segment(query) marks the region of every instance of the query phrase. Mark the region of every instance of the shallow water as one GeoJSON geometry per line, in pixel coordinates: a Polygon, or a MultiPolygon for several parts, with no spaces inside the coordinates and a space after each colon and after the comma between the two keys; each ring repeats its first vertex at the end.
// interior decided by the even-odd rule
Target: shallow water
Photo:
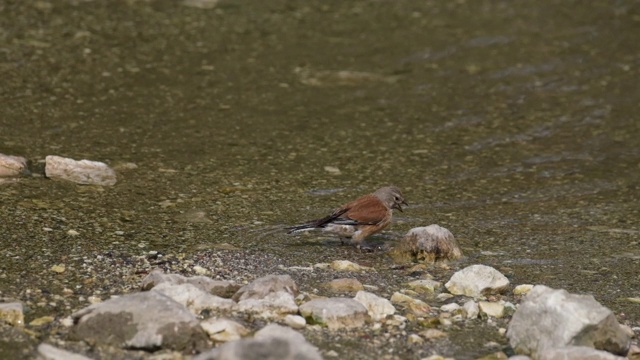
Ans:
{"type": "MultiPolygon", "coordinates": [[[[0,284],[3,296],[20,297],[21,288],[48,281],[50,265],[113,250],[137,254],[151,250],[188,254],[223,243],[269,252],[301,266],[341,258],[371,265],[389,261],[378,254],[361,254],[329,237],[288,237],[278,227],[318,217],[346,200],[391,183],[401,187],[411,205],[376,242],[392,242],[412,227],[437,223],[453,231],[467,256],[460,266],[478,262],[498,267],[514,284],[535,283],[593,295],[621,318],[637,325],[640,321],[639,306],[623,299],[640,295],[640,217],[638,173],[640,169],[640,92],[636,89],[640,71],[640,6],[634,1],[417,2],[411,1],[231,1],[209,10],[186,7],[171,1],[123,1],[5,2],[0,5],[0,153],[29,157],[36,176],[0,188],[2,246],[0,284]],[[82,187],[39,178],[44,156],[51,154],[138,166],[136,170],[119,170],[119,183],[113,188],[82,187]],[[202,212],[200,221],[185,221],[194,210],[202,212]],[[71,228],[81,235],[66,235],[71,228]]],[[[453,352],[462,357],[473,350],[462,345],[453,352]]],[[[70,275],[65,281],[71,287],[76,280],[70,275]]]]}

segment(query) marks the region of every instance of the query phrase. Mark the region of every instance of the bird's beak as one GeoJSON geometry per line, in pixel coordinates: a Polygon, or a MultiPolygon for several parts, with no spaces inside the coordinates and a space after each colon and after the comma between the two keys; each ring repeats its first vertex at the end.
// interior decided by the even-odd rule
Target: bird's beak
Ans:
{"type": "MultiPolygon", "coordinates": [[[[403,212],[403,210],[400,204],[399,203],[393,203],[395,204],[391,207],[394,209],[396,209],[400,211],[401,212],[403,212]]],[[[401,204],[408,205],[405,200],[401,204]]]]}

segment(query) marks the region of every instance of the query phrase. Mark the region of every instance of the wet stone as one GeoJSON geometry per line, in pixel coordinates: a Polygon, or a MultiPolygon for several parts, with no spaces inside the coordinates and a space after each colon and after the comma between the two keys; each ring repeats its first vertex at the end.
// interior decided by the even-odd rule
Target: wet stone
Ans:
{"type": "Polygon", "coordinates": [[[14,326],[24,326],[24,320],[23,307],[22,303],[16,302],[12,302],[10,303],[0,303],[0,321],[8,324],[14,326]]]}

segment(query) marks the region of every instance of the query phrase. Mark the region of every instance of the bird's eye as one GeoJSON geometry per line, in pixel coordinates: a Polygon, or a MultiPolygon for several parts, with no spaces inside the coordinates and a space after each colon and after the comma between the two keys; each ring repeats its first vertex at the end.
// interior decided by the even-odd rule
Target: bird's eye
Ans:
{"type": "Polygon", "coordinates": [[[397,201],[399,200],[399,197],[398,196],[394,196],[394,200],[397,201]]]}

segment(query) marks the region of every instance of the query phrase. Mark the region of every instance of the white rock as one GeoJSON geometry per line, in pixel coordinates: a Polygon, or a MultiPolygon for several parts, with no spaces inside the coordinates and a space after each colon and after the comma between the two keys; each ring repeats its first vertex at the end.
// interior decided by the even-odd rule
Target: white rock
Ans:
{"type": "Polygon", "coordinates": [[[28,173],[27,166],[27,159],[23,157],[8,155],[0,154],[0,177],[12,177],[17,176],[28,173]]]}
{"type": "Polygon", "coordinates": [[[197,276],[187,277],[177,274],[165,274],[161,269],[154,269],[142,280],[141,287],[142,290],[149,290],[161,283],[181,284],[188,283],[193,285],[204,291],[221,297],[228,298],[237,292],[240,287],[233,282],[220,280],[214,280],[205,276],[197,276]]]}
{"type": "Polygon", "coordinates": [[[302,316],[289,314],[284,317],[283,322],[288,326],[294,329],[301,329],[305,328],[306,324],[306,320],[302,316]]]}
{"type": "Polygon", "coordinates": [[[466,312],[467,316],[467,318],[472,319],[474,319],[478,317],[479,313],[479,308],[478,304],[474,301],[473,300],[469,300],[463,304],[463,307],[466,312]]]}
{"type": "Polygon", "coordinates": [[[105,163],[87,160],[82,160],[78,161],[68,158],[50,155],[45,158],[45,175],[50,178],[55,179],[60,179],[70,181],[81,184],[100,185],[115,185],[117,180],[115,171],[105,164],[105,163]]]}
{"type": "Polygon", "coordinates": [[[506,290],[509,285],[509,281],[505,276],[495,269],[491,267],[483,265],[472,265],[455,273],[445,285],[448,290],[453,294],[458,295],[463,295],[471,297],[480,297],[484,295],[500,293],[506,290]]]}
{"type": "Polygon", "coordinates": [[[480,312],[484,313],[491,317],[500,318],[505,315],[505,307],[502,303],[484,301],[480,301],[478,304],[480,312]]]}
{"type": "Polygon", "coordinates": [[[331,263],[331,268],[338,271],[364,271],[371,270],[373,269],[369,267],[365,267],[347,260],[336,260],[331,263]]]}
{"type": "Polygon", "coordinates": [[[37,360],[91,360],[91,359],[82,355],[73,353],[62,349],[57,348],[51,345],[45,343],[41,343],[37,348],[37,360]]]}
{"type": "Polygon", "coordinates": [[[388,300],[378,296],[372,293],[364,291],[359,291],[353,299],[360,303],[366,308],[368,313],[374,321],[379,321],[383,319],[388,315],[395,314],[396,310],[392,303],[388,300]]]}
{"type": "Polygon", "coordinates": [[[421,300],[406,295],[399,292],[395,292],[392,296],[390,300],[393,304],[397,304],[405,306],[411,310],[415,314],[419,316],[423,316],[431,310],[431,307],[426,303],[421,300]]]}
{"type": "Polygon", "coordinates": [[[252,282],[240,288],[233,296],[234,301],[239,301],[249,299],[262,299],[272,293],[281,292],[285,292],[291,294],[294,298],[298,293],[298,287],[289,275],[269,275],[256,279],[252,282]]]}
{"type": "Polygon", "coordinates": [[[232,320],[224,318],[210,318],[200,322],[200,325],[213,341],[224,342],[237,340],[249,334],[249,330],[241,324],[232,320]]]}
{"type": "Polygon", "coordinates": [[[298,307],[292,294],[285,291],[280,291],[271,293],[261,298],[247,298],[238,302],[238,310],[253,313],[259,317],[268,319],[281,318],[289,314],[294,314],[298,313],[298,307]]]}
{"type": "Polygon", "coordinates": [[[424,227],[417,227],[410,230],[400,242],[400,243],[392,252],[392,256],[396,256],[399,254],[405,253],[417,259],[418,261],[431,263],[436,261],[445,260],[453,260],[462,257],[462,252],[450,230],[435,224],[424,227]]]}
{"type": "Polygon", "coordinates": [[[311,323],[325,325],[330,329],[335,329],[359,327],[363,326],[369,318],[367,310],[361,303],[352,299],[344,298],[323,298],[312,300],[300,306],[300,313],[311,323]]]}
{"type": "Polygon", "coordinates": [[[188,352],[193,351],[202,351],[207,345],[207,335],[203,330],[195,316],[182,305],[168,297],[156,291],[149,291],[123,295],[85,308],[72,314],[75,324],[71,331],[72,338],[82,340],[92,344],[103,344],[125,348],[155,350],[162,348],[180,349],[188,352]]]}
{"type": "Polygon", "coordinates": [[[620,325],[612,312],[598,303],[591,295],[580,295],[570,294],[564,290],[557,290],[544,286],[538,285],[533,288],[524,299],[514,314],[508,328],[507,334],[511,345],[517,353],[534,355],[544,349],[557,348],[567,346],[585,346],[608,351],[614,354],[625,355],[630,345],[630,337],[620,325]]]}
{"type": "Polygon", "coordinates": [[[456,303],[448,303],[450,304],[442,305],[440,308],[441,311],[446,312],[453,312],[461,308],[461,306],[456,303]]]}
{"type": "Polygon", "coordinates": [[[178,284],[174,284],[167,282],[158,284],[151,290],[165,295],[189,309],[194,314],[199,315],[203,310],[220,311],[230,311],[236,309],[236,304],[233,300],[222,298],[204,291],[194,285],[189,283],[178,284]]]}

